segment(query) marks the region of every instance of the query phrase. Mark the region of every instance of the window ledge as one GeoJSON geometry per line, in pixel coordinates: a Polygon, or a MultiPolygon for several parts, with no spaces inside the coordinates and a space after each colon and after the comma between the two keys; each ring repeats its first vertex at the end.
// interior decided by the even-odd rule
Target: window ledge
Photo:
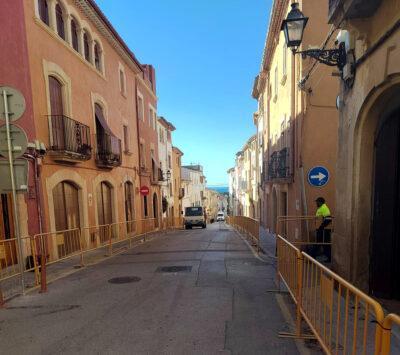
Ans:
{"type": "Polygon", "coordinates": [[[287,80],[287,76],[288,75],[284,74],[281,80],[281,85],[284,86],[287,80]]]}
{"type": "Polygon", "coordinates": [[[124,154],[130,156],[134,153],[129,150],[124,150],[124,154]]]}

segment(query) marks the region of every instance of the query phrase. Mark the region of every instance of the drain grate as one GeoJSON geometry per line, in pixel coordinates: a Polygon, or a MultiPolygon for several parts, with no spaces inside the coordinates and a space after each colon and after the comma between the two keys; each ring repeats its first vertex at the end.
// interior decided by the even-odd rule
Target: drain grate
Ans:
{"type": "Polygon", "coordinates": [[[156,270],[156,272],[168,273],[187,272],[191,272],[192,268],[192,266],[166,266],[164,267],[158,267],[156,270]]]}
{"type": "Polygon", "coordinates": [[[138,282],[142,279],[141,278],[133,276],[134,277],[128,276],[124,276],[126,277],[116,277],[108,280],[109,283],[114,284],[122,284],[138,282]]]}

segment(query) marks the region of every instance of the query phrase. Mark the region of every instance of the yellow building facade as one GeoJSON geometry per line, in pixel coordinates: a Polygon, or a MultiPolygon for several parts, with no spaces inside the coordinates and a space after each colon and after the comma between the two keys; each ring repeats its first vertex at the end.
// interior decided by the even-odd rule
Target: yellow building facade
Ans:
{"type": "MultiPolygon", "coordinates": [[[[281,26],[290,9],[290,2],[285,0],[274,1],[260,72],[255,81],[252,95],[258,102],[258,110],[253,117],[257,127],[258,147],[261,151],[262,161],[260,165],[261,175],[260,188],[261,222],[263,226],[271,231],[275,231],[278,216],[298,216],[315,214],[315,199],[320,196],[325,198],[333,213],[335,213],[335,164],[336,160],[338,115],[335,105],[336,94],[338,89],[338,80],[331,75],[334,69],[316,64],[314,60],[302,60],[300,56],[294,55],[286,46],[281,26]],[[311,169],[320,166],[325,167],[329,173],[329,181],[323,186],[312,186],[308,181],[308,175],[311,169]]],[[[319,0],[306,0],[299,3],[303,13],[312,18],[304,34],[302,49],[317,46],[324,42],[329,32],[329,27],[324,16],[328,10],[328,4],[319,0]]],[[[300,223],[292,223],[286,226],[294,238],[301,239],[309,238],[306,234],[313,233],[300,223]]]]}

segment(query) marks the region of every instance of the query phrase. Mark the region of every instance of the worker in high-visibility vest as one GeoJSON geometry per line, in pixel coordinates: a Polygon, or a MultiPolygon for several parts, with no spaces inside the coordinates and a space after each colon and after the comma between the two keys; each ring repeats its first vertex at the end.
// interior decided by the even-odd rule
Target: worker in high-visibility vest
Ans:
{"type": "MultiPolygon", "coordinates": [[[[329,227],[332,222],[331,212],[325,201],[324,197],[318,197],[315,202],[317,206],[316,217],[322,218],[322,222],[316,231],[316,238],[317,243],[331,243],[331,228],[329,227]]],[[[322,248],[323,254],[317,257],[318,259],[324,262],[331,262],[331,245],[323,245],[322,248]]]]}

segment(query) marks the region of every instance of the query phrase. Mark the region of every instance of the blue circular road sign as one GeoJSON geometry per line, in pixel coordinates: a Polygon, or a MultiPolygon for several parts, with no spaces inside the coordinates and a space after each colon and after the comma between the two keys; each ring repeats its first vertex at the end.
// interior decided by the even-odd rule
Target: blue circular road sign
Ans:
{"type": "Polygon", "coordinates": [[[310,169],[308,175],[308,181],[311,186],[320,187],[321,187],[327,184],[329,180],[329,172],[325,167],[319,166],[317,166],[310,169]]]}

